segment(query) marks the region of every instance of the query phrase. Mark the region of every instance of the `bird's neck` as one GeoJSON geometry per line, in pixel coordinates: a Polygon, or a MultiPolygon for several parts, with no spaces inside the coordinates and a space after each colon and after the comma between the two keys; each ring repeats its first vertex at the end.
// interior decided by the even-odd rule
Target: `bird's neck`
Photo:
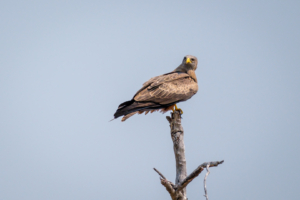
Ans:
{"type": "Polygon", "coordinates": [[[182,63],[181,65],[177,67],[174,71],[175,72],[181,72],[186,73],[192,78],[193,78],[196,83],[197,83],[197,78],[195,72],[195,71],[190,68],[185,67],[182,63]]]}
{"type": "Polygon", "coordinates": [[[188,70],[187,73],[191,78],[193,78],[196,83],[197,83],[197,78],[194,70],[188,70]]]}

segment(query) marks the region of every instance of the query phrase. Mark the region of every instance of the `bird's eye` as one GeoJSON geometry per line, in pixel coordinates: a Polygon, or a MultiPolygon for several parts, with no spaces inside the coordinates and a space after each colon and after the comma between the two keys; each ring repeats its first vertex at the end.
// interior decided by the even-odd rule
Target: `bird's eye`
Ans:
{"type": "Polygon", "coordinates": [[[184,60],[186,60],[186,57],[184,57],[184,60]]]}
{"type": "Polygon", "coordinates": [[[191,58],[191,61],[195,61],[195,59],[193,58],[191,58]]]}

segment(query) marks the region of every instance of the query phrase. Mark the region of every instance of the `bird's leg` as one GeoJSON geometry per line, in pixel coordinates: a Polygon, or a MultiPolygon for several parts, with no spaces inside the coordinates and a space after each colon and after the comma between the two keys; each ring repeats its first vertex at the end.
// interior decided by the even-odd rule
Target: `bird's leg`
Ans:
{"type": "Polygon", "coordinates": [[[176,109],[176,111],[180,111],[180,113],[182,116],[183,112],[180,108],[178,108],[176,104],[175,104],[173,108],[172,109],[173,113],[176,109]]]}
{"type": "Polygon", "coordinates": [[[172,112],[175,112],[175,105],[173,105],[172,110],[172,112]]]}

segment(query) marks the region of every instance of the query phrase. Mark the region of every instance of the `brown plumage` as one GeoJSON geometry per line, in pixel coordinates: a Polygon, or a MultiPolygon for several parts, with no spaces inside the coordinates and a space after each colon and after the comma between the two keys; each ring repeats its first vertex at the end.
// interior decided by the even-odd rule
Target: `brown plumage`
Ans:
{"type": "Polygon", "coordinates": [[[177,103],[190,99],[193,95],[197,93],[198,89],[197,79],[195,73],[196,68],[197,70],[197,64],[198,62],[195,56],[187,55],[183,60],[181,64],[174,71],[152,78],[148,81],[144,83],[142,88],[135,94],[132,100],[120,104],[114,116],[115,119],[121,116],[125,116],[121,120],[124,121],[130,117],[137,113],[139,114],[157,111],[160,111],[164,113],[170,110],[174,110],[174,105],[178,111],[176,104],[177,103]]]}

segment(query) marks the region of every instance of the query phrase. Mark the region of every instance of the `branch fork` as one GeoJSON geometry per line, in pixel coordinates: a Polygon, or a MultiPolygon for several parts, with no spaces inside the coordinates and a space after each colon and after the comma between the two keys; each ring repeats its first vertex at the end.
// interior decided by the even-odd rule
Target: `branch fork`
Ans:
{"type": "MultiPolygon", "coordinates": [[[[183,198],[182,190],[186,188],[188,184],[202,172],[205,168],[208,169],[208,167],[216,167],[224,162],[224,160],[221,161],[209,162],[208,163],[206,162],[200,165],[188,176],[181,182],[180,183],[175,185],[170,181],[166,179],[164,175],[155,168],[153,169],[160,175],[161,183],[164,187],[165,186],[167,191],[169,192],[172,199],[173,200],[186,199],[185,198],[187,197],[183,198]],[[178,197],[182,197],[180,198],[178,199],[178,197]],[[175,197],[177,198],[172,198],[175,197]]],[[[205,191],[205,195],[204,195],[208,200],[207,194],[206,183],[206,179],[209,173],[209,169],[204,179],[205,191]]]]}
{"type": "Polygon", "coordinates": [[[206,167],[207,173],[204,180],[204,184],[205,196],[207,200],[208,200],[207,192],[206,187],[206,179],[209,173],[209,167],[215,167],[224,162],[224,160],[220,161],[210,162],[206,162],[198,166],[192,173],[187,176],[186,164],[185,153],[185,147],[183,138],[184,134],[184,131],[181,125],[181,116],[180,112],[176,111],[171,113],[171,117],[168,116],[166,117],[170,124],[171,132],[171,136],[173,143],[173,147],[175,156],[176,164],[176,175],[175,184],[168,180],[166,178],[161,172],[154,168],[154,170],[158,173],[160,177],[161,183],[166,189],[169,193],[172,199],[173,200],[187,200],[186,193],[186,188],[188,184],[202,172],[206,167]]]}

